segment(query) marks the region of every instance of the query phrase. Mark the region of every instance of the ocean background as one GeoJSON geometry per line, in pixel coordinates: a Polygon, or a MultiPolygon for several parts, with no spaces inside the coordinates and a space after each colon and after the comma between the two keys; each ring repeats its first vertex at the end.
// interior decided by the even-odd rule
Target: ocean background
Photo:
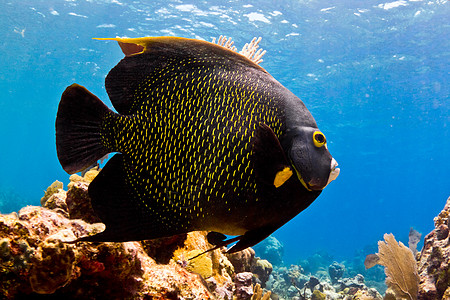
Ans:
{"type": "Polygon", "coordinates": [[[179,36],[209,40],[220,35],[231,36],[239,49],[256,36],[262,36],[260,46],[268,51],[261,66],[302,99],[327,137],[329,149],[341,168],[341,174],[310,207],[273,234],[284,246],[284,259],[287,264],[296,263],[318,252],[326,252],[337,260],[348,259],[374,248],[384,233],[392,233],[407,245],[410,226],[425,235],[433,229],[433,219],[441,210],[450,194],[450,5],[446,0],[405,0],[386,2],[380,0],[352,1],[348,0],[210,1],[40,0],[0,0],[0,134],[0,211],[5,214],[27,205],[38,205],[45,189],[56,179],[67,185],[69,176],[62,169],[56,157],[54,124],[59,100],[66,86],[76,82],[86,87],[111,107],[104,86],[105,75],[124,56],[115,42],[92,40],[93,37],[179,36]]]}

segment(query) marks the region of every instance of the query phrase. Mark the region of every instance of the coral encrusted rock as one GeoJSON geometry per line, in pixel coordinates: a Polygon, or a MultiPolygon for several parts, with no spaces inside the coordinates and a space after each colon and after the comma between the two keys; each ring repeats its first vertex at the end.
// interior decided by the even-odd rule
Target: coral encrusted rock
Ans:
{"type": "MultiPolygon", "coordinates": [[[[90,182],[97,173],[89,171],[84,177],[72,176],[68,191],[64,191],[61,184],[57,182],[48,188],[42,200],[43,207],[29,206],[22,208],[19,212],[0,216],[0,299],[34,298],[39,294],[51,294],[56,298],[84,299],[214,299],[203,278],[198,274],[191,272],[181,264],[174,261],[169,261],[173,254],[161,255],[163,247],[173,252],[176,247],[187,245],[187,252],[200,245],[202,250],[209,248],[204,234],[193,234],[188,243],[186,237],[182,237],[151,243],[130,242],[120,243],[106,243],[72,242],[80,237],[100,232],[105,229],[103,223],[92,223],[98,220],[93,214],[87,190],[90,182]],[[166,263],[160,265],[149,255],[154,254],[166,263]],[[165,247],[172,244],[176,246],[165,247]]],[[[219,280],[218,287],[227,286],[228,290],[233,286],[231,275],[220,269],[229,270],[230,263],[223,262],[226,257],[217,249],[214,254],[210,253],[203,258],[209,261],[209,275],[214,275],[219,280]]]]}
{"type": "MultiPolygon", "coordinates": [[[[29,206],[22,208],[19,212],[0,216],[0,299],[35,299],[39,294],[50,295],[54,299],[227,299],[252,297],[253,287],[257,292],[252,299],[268,299],[270,293],[264,293],[260,286],[252,285],[253,273],[243,273],[246,280],[235,281],[235,269],[225,254],[226,248],[205,251],[214,247],[207,242],[206,232],[192,232],[150,241],[115,243],[110,242],[98,243],[76,241],[79,237],[95,234],[104,230],[104,224],[100,223],[91,206],[88,191],[89,184],[98,173],[97,169],[88,172],[83,176],[71,175],[67,191],[63,190],[62,183],[56,182],[47,189],[41,201],[42,206],[29,206]]],[[[233,264],[250,270],[254,257],[254,251],[250,248],[233,255],[233,264]]],[[[267,274],[270,263],[263,264],[267,274]]],[[[236,277],[242,279],[242,274],[236,277]]]]}
{"type": "Polygon", "coordinates": [[[450,198],[448,198],[444,208],[434,220],[435,229],[428,234],[424,240],[424,245],[419,257],[419,274],[420,278],[419,293],[418,299],[428,300],[441,299],[450,299],[443,295],[450,295],[450,241],[449,237],[450,207],[450,198]]]}

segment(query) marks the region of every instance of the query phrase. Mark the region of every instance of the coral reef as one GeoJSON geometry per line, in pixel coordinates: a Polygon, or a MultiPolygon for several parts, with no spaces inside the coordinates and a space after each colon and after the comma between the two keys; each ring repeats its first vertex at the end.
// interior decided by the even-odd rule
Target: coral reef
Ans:
{"type": "MultiPolygon", "coordinates": [[[[237,278],[233,265],[224,253],[226,249],[216,249],[191,260],[192,257],[213,247],[207,241],[205,232],[194,232],[150,241],[117,243],[102,243],[74,242],[77,238],[102,231],[104,226],[95,215],[91,207],[87,188],[99,170],[92,170],[85,173],[84,177],[72,174],[68,190],[64,191],[61,182],[56,182],[49,187],[41,201],[43,207],[29,206],[22,208],[19,212],[0,216],[0,295],[1,299],[32,298],[40,294],[52,294],[55,298],[88,299],[106,298],[111,299],[234,299],[243,288],[236,288],[237,278]]],[[[258,276],[268,275],[270,262],[254,259],[254,250],[250,248],[232,255],[235,265],[250,270],[252,266],[261,271],[258,276]]],[[[261,286],[253,284],[254,273],[248,273],[249,279],[245,281],[248,299],[268,299],[271,293],[265,293],[261,286]]]]}
{"type": "MultiPolygon", "coordinates": [[[[50,185],[41,201],[42,207],[28,206],[15,213],[0,216],[0,298],[10,299],[35,297],[40,294],[52,294],[55,298],[90,299],[106,298],[113,299],[248,299],[252,300],[285,299],[301,300],[314,299],[378,300],[383,298],[376,289],[368,287],[367,277],[375,283],[385,279],[381,265],[386,267],[388,290],[384,299],[446,299],[450,297],[450,238],[449,233],[450,197],[442,212],[435,218],[435,229],[425,237],[424,248],[416,256],[402,244],[396,242],[393,236],[385,234],[385,242],[379,242],[379,253],[366,257],[365,266],[377,265],[366,271],[362,265],[364,250],[355,256],[354,262],[335,262],[328,253],[318,253],[296,265],[292,265],[288,268],[282,265],[282,245],[274,238],[269,238],[257,251],[262,257],[257,256],[252,248],[226,255],[224,247],[193,257],[211,248],[206,238],[206,232],[193,232],[149,241],[118,243],[102,243],[74,242],[77,238],[102,231],[104,227],[92,210],[87,188],[99,170],[90,170],[83,176],[73,176],[66,192],[58,181],[50,185]],[[417,263],[420,276],[420,285],[417,291],[418,282],[417,275],[411,275],[417,263]],[[266,257],[271,257],[277,264],[273,264],[266,257]],[[402,280],[410,285],[403,285],[402,280]]],[[[421,235],[412,229],[410,235],[410,248],[415,249],[421,235]]]]}
{"type": "Polygon", "coordinates": [[[50,197],[52,195],[61,191],[62,191],[63,187],[63,183],[59,181],[55,181],[49,186],[45,192],[43,197],[41,199],[41,205],[43,206],[50,197]]]}
{"type": "Polygon", "coordinates": [[[253,274],[253,282],[260,284],[260,286],[264,288],[267,280],[268,280],[273,268],[271,263],[267,260],[259,257],[255,257],[255,252],[252,248],[248,248],[241,251],[234,253],[230,254],[226,254],[226,256],[233,266],[236,273],[242,273],[249,272],[253,274]]]}
{"type": "Polygon", "coordinates": [[[428,300],[441,299],[450,299],[450,239],[449,235],[450,211],[450,198],[448,198],[444,208],[434,220],[435,229],[425,236],[424,245],[421,252],[418,256],[418,270],[420,277],[419,294],[418,299],[428,300]]]}
{"type": "Polygon", "coordinates": [[[200,274],[204,279],[211,277],[213,274],[213,267],[211,258],[206,255],[203,255],[197,256],[203,252],[204,251],[196,249],[198,250],[192,250],[187,253],[187,257],[191,258],[192,257],[196,257],[194,258],[189,260],[188,264],[186,267],[187,270],[193,272],[200,274]]]}
{"type": "Polygon", "coordinates": [[[411,299],[427,300],[450,299],[450,238],[449,234],[450,218],[450,198],[448,198],[444,208],[434,220],[435,229],[426,236],[424,241],[424,245],[420,253],[416,253],[417,245],[420,240],[421,234],[411,228],[409,236],[409,248],[405,247],[401,242],[397,243],[393,235],[388,233],[384,235],[385,241],[378,242],[379,248],[379,254],[372,254],[367,256],[365,262],[366,267],[370,268],[376,264],[385,266],[387,290],[384,299],[411,299]]]}
{"type": "Polygon", "coordinates": [[[264,294],[264,291],[259,284],[256,284],[254,287],[253,291],[253,295],[251,298],[251,300],[266,300],[270,299],[271,293],[271,291],[268,291],[268,292],[264,294]]]}
{"type": "Polygon", "coordinates": [[[321,272],[326,273],[326,269],[324,267],[328,266],[333,263],[334,259],[333,259],[332,255],[327,252],[322,250],[317,252],[311,256],[307,258],[300,261],[300,264],[305,273],[309,273],[314,274],[321,272]]]}
{"type": "Polygon", "coordinates": [[[347,299],[345,300],[356,299],[377,300],[382,298],[376,289],[367,287],[364,282],[364,276],[359,274],[351,278],[345,277],[339,277],[340,270],[346,268],[341,264],[335,262],[328,267],[329,273],[323,273],[323,271],[319,271],[313,275],[310,273],[305,273],[304,269],[298,265],[293,265],[289,268],[283,267],[275,267],[266,286],[267,289],[272,291],[272,299],[294,299],[298,300],[313,299],[347,299]]]}
{"type": "Polygon", "coordinates": [[[238,300],[241,299],[249,299],[252,297],[253,293],[252,281],[253,275],[251,272],[242,272],[236,274],[235,279],[236,297],[238,300]]]}
{"type": "MultiPolygon", "coordinates": [[[[74,299],[98,299],[100,294],[102,298],[119,299],[141,299],[145,298],[168,299],[182,298],[187,299],[213,299],[214,295],[208,289],[200,275],[189,271],[188,267],[172,259],[174,250],[186,244],[185,251],[192,251],[194,247],[204,250],[210,247],[201,233],[191,237],[174,237],[157,242],[97,243],[80,242],[70,243],[79,237],[101,231],[105,228],[102,223],[89,223],[96,220],[89,202],[87,190],[93,172],[87,172],[85,177],[73,176],[68,191],[63,191],[60,183],[51,184],[41,201],[44,207],[28,206],[20,210],[18,214],[0,215],[0,292],[1,298],[11,299],[25,297],[34,297],[39,294],[47,294],[74,299]],[[154,254],[157,260],[165,260],[165,264],[159,264],[150,256],[154,254]],[[163,256],[161,248],[169,253],[163,256]],[[166,245],[173,245],[168,250],[166,245]]],[[[231,283],[231,275],[227,272],[234,272],[231,263],[223,263],[227,260],[220,250],[198,257],[209,260],[209,275],[216,275],[219,289],[226,282],[231,283]]]]}
{"type": "Polygon", "coordinates": [[[409,235],[409,239],[408,246],[411,250],[413,253],[415,257],[417,253],[417,245],[420,241],[422,234],[415,230],[411,227],[410,230],[409,235]]]}

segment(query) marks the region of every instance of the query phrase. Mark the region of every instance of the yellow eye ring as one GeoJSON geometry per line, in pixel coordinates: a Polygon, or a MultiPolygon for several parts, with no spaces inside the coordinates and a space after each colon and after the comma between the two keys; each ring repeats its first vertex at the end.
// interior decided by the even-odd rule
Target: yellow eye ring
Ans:
{"type": "Polygon", "coordinates": [[[319,148],[325,145],[326,145],[326,139],[323,133],[319,131],[315,131],[313,134],[313,141],[315,146],[319,148]]]}

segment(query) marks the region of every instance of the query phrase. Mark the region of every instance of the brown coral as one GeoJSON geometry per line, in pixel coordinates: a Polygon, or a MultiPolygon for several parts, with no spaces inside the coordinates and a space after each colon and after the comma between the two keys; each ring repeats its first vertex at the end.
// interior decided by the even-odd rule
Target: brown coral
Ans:
{"type": "Polygon", "coordinates": [[[196,231],[194,232],[189,232],[182,245],[173,252],[173,261],[182,265],[186,265],[187,269],[200,274],[206,278],[214,275],[217,284],[221,285],[232,281],[231,276],[234,274],[234,270],[233,266],[220,248],[213,251],[207,252],[196,258],[191,260],[190,259],[198,254],[202,253],[213,247],[213,246],[208,243],[206,237],[207,232],[203,231],[196,231]],[[206,269],[211,269],[211,273],[206,269]],[[207,268],[200,267],[202,265],[207,268]]]}
{"type": "Polygon", "coordinates": [[[41,205],[44,206],[45,202],[54,194],[60,192],[63,188],[63,183],[59,181],[55,181],[49,186],[45,192],[43,197],[41,199],[41,205]]]}
{"type": "Polygon", "coordinates": [[[205,255],[200,255],[203,251],[198,249],[196,250],[192,250],[190,251],[186,254],[189,259],[190,259],[187,266],[186,267],[187,270],[193,272],[200,274],[204,279],[211,277],[213,274],[213,266],[211,258],[204,254],[205,255]]]}

